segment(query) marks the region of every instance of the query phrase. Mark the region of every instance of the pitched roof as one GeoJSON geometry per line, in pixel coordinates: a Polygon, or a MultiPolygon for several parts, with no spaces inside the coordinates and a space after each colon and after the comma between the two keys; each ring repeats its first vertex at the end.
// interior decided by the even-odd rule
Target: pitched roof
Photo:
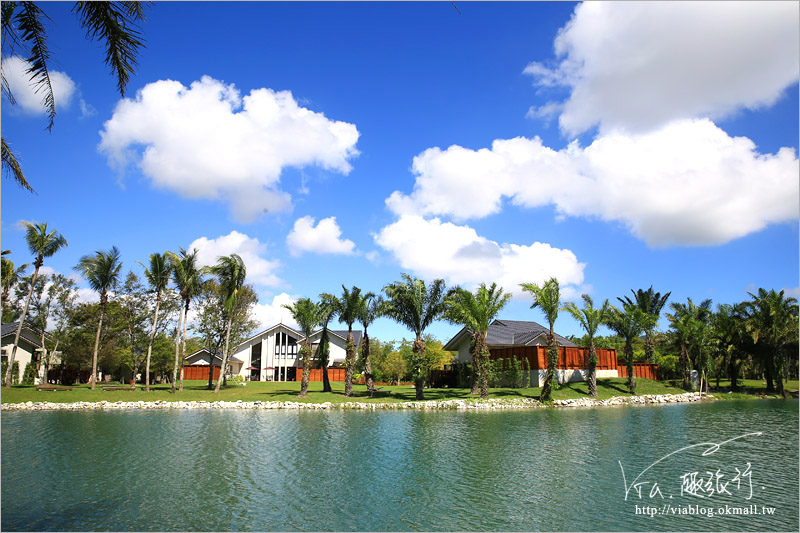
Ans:
{"type": "MultiPolygon", "coordinates": [[[[202,352],[212,353],[209,349],[205,348],[201,348],[195,352],[186,356],[185,355],[185,360],[191,358],[202,352]]],[[[232,355],[229,358],[229,362],[236,362],[243,363],[243,361],[232,355]]],[[[222,361],[222,354],[219,352],[214,352],[214,358],[222,361]]]]}
{"type": "MultiPolygon", "coordinates": [[[[530,343],[540,336],[545,335],[549,332],[548,328],[532,321],[525,321],[503,320],[497,319],[489,325],[487,332],[487,344],[490,346],[515,346],[526,345],[530,343]]],[[[445,350],[456,350],[461,343],[463,336],[470,333],[464,328],[443,346],[445,350]]],[[[577,346],[575,343],[557,334],[556,339],[561,346],[577,346]]]]}
{"type": "MultiPolygon", "coordinates": [[[[353,330],[352,333],[354,340],[355,347],[357,348],[360,344],[362,336],[362,332],[359,330],[353,330]]],[[[343,339],[347,340],[348,330],[333,330],[329,329],[329,333],[335,334],[343,339]]]]}
{"type": "MultiPolygon", "coordinates": [[[[25,324],[22,330],[20,337],[36,347],[41,348],[41,341],[40,332],[34,329],[27,324],[25,324]]],[[[14,337],[19,326],[19,321],[1,324],[1,337],[11,336],[14,337]]],[[[13,344],[13,338],[8,342],[13,344]]]]}

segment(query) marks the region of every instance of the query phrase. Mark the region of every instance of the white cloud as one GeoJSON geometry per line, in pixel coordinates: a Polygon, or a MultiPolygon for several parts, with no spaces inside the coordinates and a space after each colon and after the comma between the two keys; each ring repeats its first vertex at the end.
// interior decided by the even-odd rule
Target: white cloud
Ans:
{"type": "Polygon", "coordinates": [[[336,217],[330,217],[322,219],[314,226],[315,219],[309,215],[296,220],[293,228],[287,236],[286,241],[292,256],[297,257],[306,252],[321,254],[338,254],[351,255],[355,253],[355,245],[352,240],[341,239],[341,231],[336,221],[336,217]]]}
{"type": "Polygon", "coordinates": [[[787,288],[781,289],[785,292],[785,297],[789,297],[800,298],[800,287],[796,287],[792,288],[787,288]]]}
{"type": "Polygon", "coordinates": [[[443,278],[450,284],[473,286],[483,282],[496,282],[507,291],[522,299],[524,296],[518,284],[525,282],[540,283],[555,276],[571,295],[583,282],[585,264],[579,262],[571,250],[554,248],[545,243],[535,242],[529,245],[501,244],[481,236],[473,228],[440,221],[437,217],[429,220],[415,215],[403,215],[395,222],[385,227],[374,237],[377,244],[392,254],[403,268],[426,280],[443,278]]]}
{"type": "Polygon", "coordinates": [[[572,90],[560,118],[561,130],[574,135],[599,124],[602,132],[619,129],[631,132],[644,132],[676,119],[700,117],[721,117],[741,108],[759,108],[774,103],[786,87],[797,80],[800,57],[797,44],[800,37],[797,23],[800,12],[797,2],[586,2],[577,6],[571,20],[560,30],[553,46],[559,62],[552,68],[540,62],[530,63],[525,70],[541,86],[567,86],[572,90]]]}
{"type": "Polygon", "coordinates": [[[198,249],[198,263],[202,266],[208,266],[216,264],[218,256],[225,256],[235,253],[241,256],[247,271],[247,281],[264,286],[278,286],[284,282],[274,273],[281,267],[280,262],[267,260],[263,256],[267,250],[267,245],[259,242],[258,238],[253,238],[233,230],[230,234],[213,239],[205,237],[198,238],[188,246],[186,250],[198,249]]]}
{"type": "Polygon", "coordinates": [[[79,105],[81,112],[80,118],[83,119],[97,115],[97,111],[95,107],[90,104],[88,104],[82,97],[79,101],[79,105]]]}
{"type": "Polygon", "coordinates": [[[205,76],[187,87],[176,81],[163,80],[148,84],[137,93],[135,100],[123,99],[117,104],[112,118],[105,123],[99,150],[107,156],[110,165],[123,168],[130,162],[138,160],[141,169],[157,186],[171,190],[187,198],[220,199],[230,204],[231,214],[237,220],[249,222],[266,212],[291,210],[291,196],[278,188],[282,170],[287,167],[301,168],[312,164],[347,175],[351,169],[349,160],[359,154],[355,147],[359,134],[354,124],[327,119],[324,115],[299,106],[289,91],[278,92],[265,88],[254,90],[242,98],[236,87],[205,76]]]}
{"type": "MultiPolygon", "coordinates": [[[[3,74],[14,97],[19,107],[31,114],[46,114],[47,111],[42,102],[44,94],[44,88],[37,93],[35,87],[30,81],[30,77],[26,72],[29,65],[23,58],[12,56],[3,59],[3,74]]],[[[76,84],[65,72],[50,70],[49,74],[56,110],[61,110],[69,107],[72,98],[76,91],[76,84]]]]}
{"type": "Polygon", "coordinates": [[[282,306],[285,305],[292,305],[297,301],[298,297],[283,293],[273,296],[271,303],[263,304],[257,303],[254,308],[254,314],[257,320],[260,324],[260,329],[264,329],[275,325],[281,323],[295,329],[299,328],[293,319],[290,311],[282,306]]]}
{"type": "Polygon", "coordinates": [[[760,154],[749,138],[729,136],[706,118],[673,122],[654,132],[638,135],[611,134],[600,137],[584,149],[574,142],[559,152],[544,146],[540,139],[519,138],[494,141],[491,149],[470,150],[456,145],[446,149],[430,148],[414,158],[413,171],[417,175],[413,193],[409,197],[396,191],[385,202],[396,214],[448,215],[458,220],[484,217],[499,211],[504,197],[521,206],[534,208],[554,203],[560,215],[595,217],[624,224],[632,233],[652,246],[721,244],[760,230],[768,225],[798,219],[798,161],[793,149],[783,148],[775,154],[760,154]]]}

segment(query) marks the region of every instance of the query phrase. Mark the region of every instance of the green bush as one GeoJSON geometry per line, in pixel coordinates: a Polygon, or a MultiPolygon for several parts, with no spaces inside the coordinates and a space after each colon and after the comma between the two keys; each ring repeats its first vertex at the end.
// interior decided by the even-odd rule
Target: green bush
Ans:
{"type": "MultiPolygon", "coordinates": [[[[11,381],[12,384],[19,384],[19,365],[18,361],[14,361],[12,368],[12,372],[11,381]]],[[[8,366],[8,362],[3,360],[0,372],[2,372],[2,379],[4,383],[4,381],[8,366]]]]}
{"type": "Polygon", "coordinates": [[[655,357],[655,362],[658,366],[658,376],[659,380],[663,381],[676,379],[680,379],[679,357],[675,355],[664,355],[658,356],[655,357]]]}
{"type": "MultiPolygon", "coordinates": [[[[32,362],[28,362],[24,370],[23,374],[22,383],[25,385],[33,385],[35,381],[36,375],[36,365],[32,362]]],[[[17,363],[15,360],[15,366],[17,363]]]]}

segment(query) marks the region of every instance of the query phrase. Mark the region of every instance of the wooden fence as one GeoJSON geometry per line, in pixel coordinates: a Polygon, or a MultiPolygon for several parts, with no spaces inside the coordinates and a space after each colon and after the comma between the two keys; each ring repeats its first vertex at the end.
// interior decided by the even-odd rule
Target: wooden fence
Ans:
{"type": "MultiPolygon", "coordinates": [[[[343,368],[328,368],[329,381],[334,382],[345,382],[345,374],[346,370],[343,368]]],[[[323,382],[323,369],[315,368],[310,371],[309,381],[314,382],[323,382]]],[[[297,368],[295,381],[302,381],[302,368],[297,368]]]]}
{"type": "MultiPolygon", "coordinates": [[[[184,379],[189,380],[208,380],[209,370],[208,365],[190,365],[188,366],[184,366],[184,379]]],[[[213,380],[218,380],[220,372],[220,367],[214,364],[214,369],[213,380]]]]}
{"type": "MultiPolygon", "coordinates": [[[[642,378],[654,380],[658,380],[658,365],[647,363],[634,363],[633,368],[634,378],[642,378]]],[[[627,367],[624,365],[620,365],[618,372],[620,377],[628,378],[627,367]]]]}

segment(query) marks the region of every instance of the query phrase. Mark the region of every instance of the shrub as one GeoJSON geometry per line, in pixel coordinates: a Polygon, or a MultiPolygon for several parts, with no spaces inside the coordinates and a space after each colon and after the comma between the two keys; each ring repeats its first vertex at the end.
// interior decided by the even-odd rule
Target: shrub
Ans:
{"type": "MultiPolygon", "coordinates": [[[[36,375],[36,365],[32,362],[28,362],[26,365],[23,373],[22,384],[27,385],[33,385],[35,381],[36,375]]],[[[15,366],[17,363],[15,360],[15,366]]]]}

